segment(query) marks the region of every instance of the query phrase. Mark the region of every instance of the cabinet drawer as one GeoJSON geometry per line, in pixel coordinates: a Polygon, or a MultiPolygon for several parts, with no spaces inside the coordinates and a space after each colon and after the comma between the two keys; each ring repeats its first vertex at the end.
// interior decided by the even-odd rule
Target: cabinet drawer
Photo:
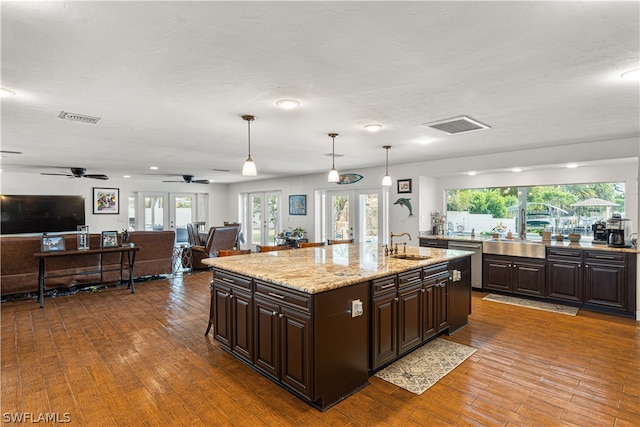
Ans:
{"type": "Polygon", "coordinates": [[[311,304],[312,296],[308,294],[291,289],[286,289],[280,286],[274,285],[264,282],[256,280],[256,286],[255,295],[260,295],[272,301],[276,301],[283,304],[309,312],[311,311],[311,304]]]}
{"type": "Polygon", "coordinates": [[[448,241],[446,240],[432,239],[424,238],[420,238],[419,241],[419,245],[422,247],[431,247],[436,248],[447,249],[448,247],[448,241]]]}
{"type": "Polygon", "coordinates": [[[214,280],[220,281],[229,285],[234,285],[245,289],[248,291],[252,291],[251,282],[252,284],[251,278],[244,276],[238,275],[225,271],[214,269],[213,274],[214,280]]]}
{"type": "Polygon", "coordinates": [[[373,296],[390,292],[395,292],[397,283],[395,274],[391,276],[381,278],[372,280],[372,292],[373,296]]]}
{"type": "Polygon", "coordinates": [[[546,254],[550,257],[560,257],[567,258],[565,257],[579,259],[582,257],[582,250],[578,249],[578,250],[574,249],[560,248],[549,248],[546,254]]]}
{"type": "Polygon", "coordinates": [[[398,283],[399,287],[404,287],[422,283],[421,282],[421,269],[416,269],[418,270],[414,270],[398,274],[398,283]]]}
{"type": "Polygon", "coordinates": [[[423,279],[425,280],[437,275],[439,276],[443,274],[443,273],[448,275],[448,263],[435,264],[437,265],[428,266],[423,268],[423,279]]]}
{"type": "Polygon", "coordinates": [[[624,264],[626,260],[626,254],[617,252],[599,251],[586,251],[585,253],[587,262],[613,262],[617,264],[624,264]]]}

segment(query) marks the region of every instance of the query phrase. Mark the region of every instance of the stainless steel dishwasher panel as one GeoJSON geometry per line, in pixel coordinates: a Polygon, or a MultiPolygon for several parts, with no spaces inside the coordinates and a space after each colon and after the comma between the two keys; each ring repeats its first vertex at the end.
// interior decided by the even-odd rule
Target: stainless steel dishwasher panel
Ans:
{"type": "Polygon", "coordinates": [[[471,286],[475,289],[482,289],[482,256],[483,250],[481,242],[472,242],[450,241],[448,243],[448,249],[469,251],[473,252],[471,259],[471,286]]]}

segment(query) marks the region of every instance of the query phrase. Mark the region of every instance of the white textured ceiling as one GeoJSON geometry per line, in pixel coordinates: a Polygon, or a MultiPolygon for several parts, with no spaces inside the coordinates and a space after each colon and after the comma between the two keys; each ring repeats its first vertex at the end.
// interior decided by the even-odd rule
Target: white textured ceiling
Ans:
{"type": "MultiPolygon", "coordinates": [[[[3,169],[53,173],[63,167],[86,167],[89,173],[126,174],[160,180],[183,173],[227,183],[248,180],[239,174],[247,153],[247,127],[240,115],[255,114],[251,129],[252,156],[258,166],[258,179],[329,171],[332,132],[336,132],[337,169],[341,171],[384,164],[384,145],[391,145],[390,164],[432,160],[639,136],[639,84],[618,78],[625,71],[639,66],[639,2],[55,2],[1,2],[2,85],[17,94],[2,100],[2,149],[23,152],[2,158],[3,169]],[[490,130],[450,136],[422,124],[464,114],[491,126],[490,130]],[[96,125],[60,120],[61,110],[103,118],[96,125]],[[274,103],[279,98],[297,98],[302,104],[297,110],[280,110],[274,103]],[[385,126],[379,133],[367,133],[362,126],[374,122],[385,126]],[[149,171],[150,164],[160,167],[158,172],[149,171]]],[[[616,150],[610,143],[602,150],[616,150]]]]}

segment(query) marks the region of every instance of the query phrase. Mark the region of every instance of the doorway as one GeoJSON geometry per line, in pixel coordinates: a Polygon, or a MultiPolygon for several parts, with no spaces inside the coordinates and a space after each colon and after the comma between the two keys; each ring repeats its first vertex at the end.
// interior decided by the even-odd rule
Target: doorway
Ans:
{"type": "Polygon", "coordinates": [[[281,229],[281,217],[280,213],[281,205],[281,192],[276,191],[272,192],[258,192],[245,194],[246,203],[243,203],[243,222],[248,225],[249,236],[248,241],[249,245],[272,246],[275,244],[275,238],[277,234],[277,230],[281,229]]]}
{"type": "Polygon", "coordinates": [[[326,235],[322,236],[323,240],[330,239],[344,240],[353,238],[354,242],[379,243],[383,230],[383,221],[384,213],[381,209],[382,203],[382,191],[376,187],[372,189],[326,191],[326,200],[322,214],[323,231],[326,230],[326,235]]]}

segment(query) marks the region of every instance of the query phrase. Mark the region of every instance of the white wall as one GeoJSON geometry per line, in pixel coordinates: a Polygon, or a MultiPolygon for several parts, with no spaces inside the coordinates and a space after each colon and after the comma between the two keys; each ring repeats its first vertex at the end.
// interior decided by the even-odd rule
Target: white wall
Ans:
{"type": "Polygon", "coordinates": [[[128,196],[131,191],[190,193],[208,193],[209,212],[207,225],[220,225],[225,221],[231,219],[228,215],[228,209],[226,205],[228,186],[221,184],[202,185],[198,184],[167,183],[132,178],[128,179],[111,177],[108,181],[95,180],[86,178],[68,179],[64,177],[44,176],[38,174],[3,171],[0,175],[1,194],[63,195],[79,195],[85,197],[85,211],[86,223],[91,233],[107,230],[116,230],[120,232],[128,226],[128,196]],[[120,200],[119,214],[94,215],[92,207],[93,187],[118,188],[120,200]]]}

